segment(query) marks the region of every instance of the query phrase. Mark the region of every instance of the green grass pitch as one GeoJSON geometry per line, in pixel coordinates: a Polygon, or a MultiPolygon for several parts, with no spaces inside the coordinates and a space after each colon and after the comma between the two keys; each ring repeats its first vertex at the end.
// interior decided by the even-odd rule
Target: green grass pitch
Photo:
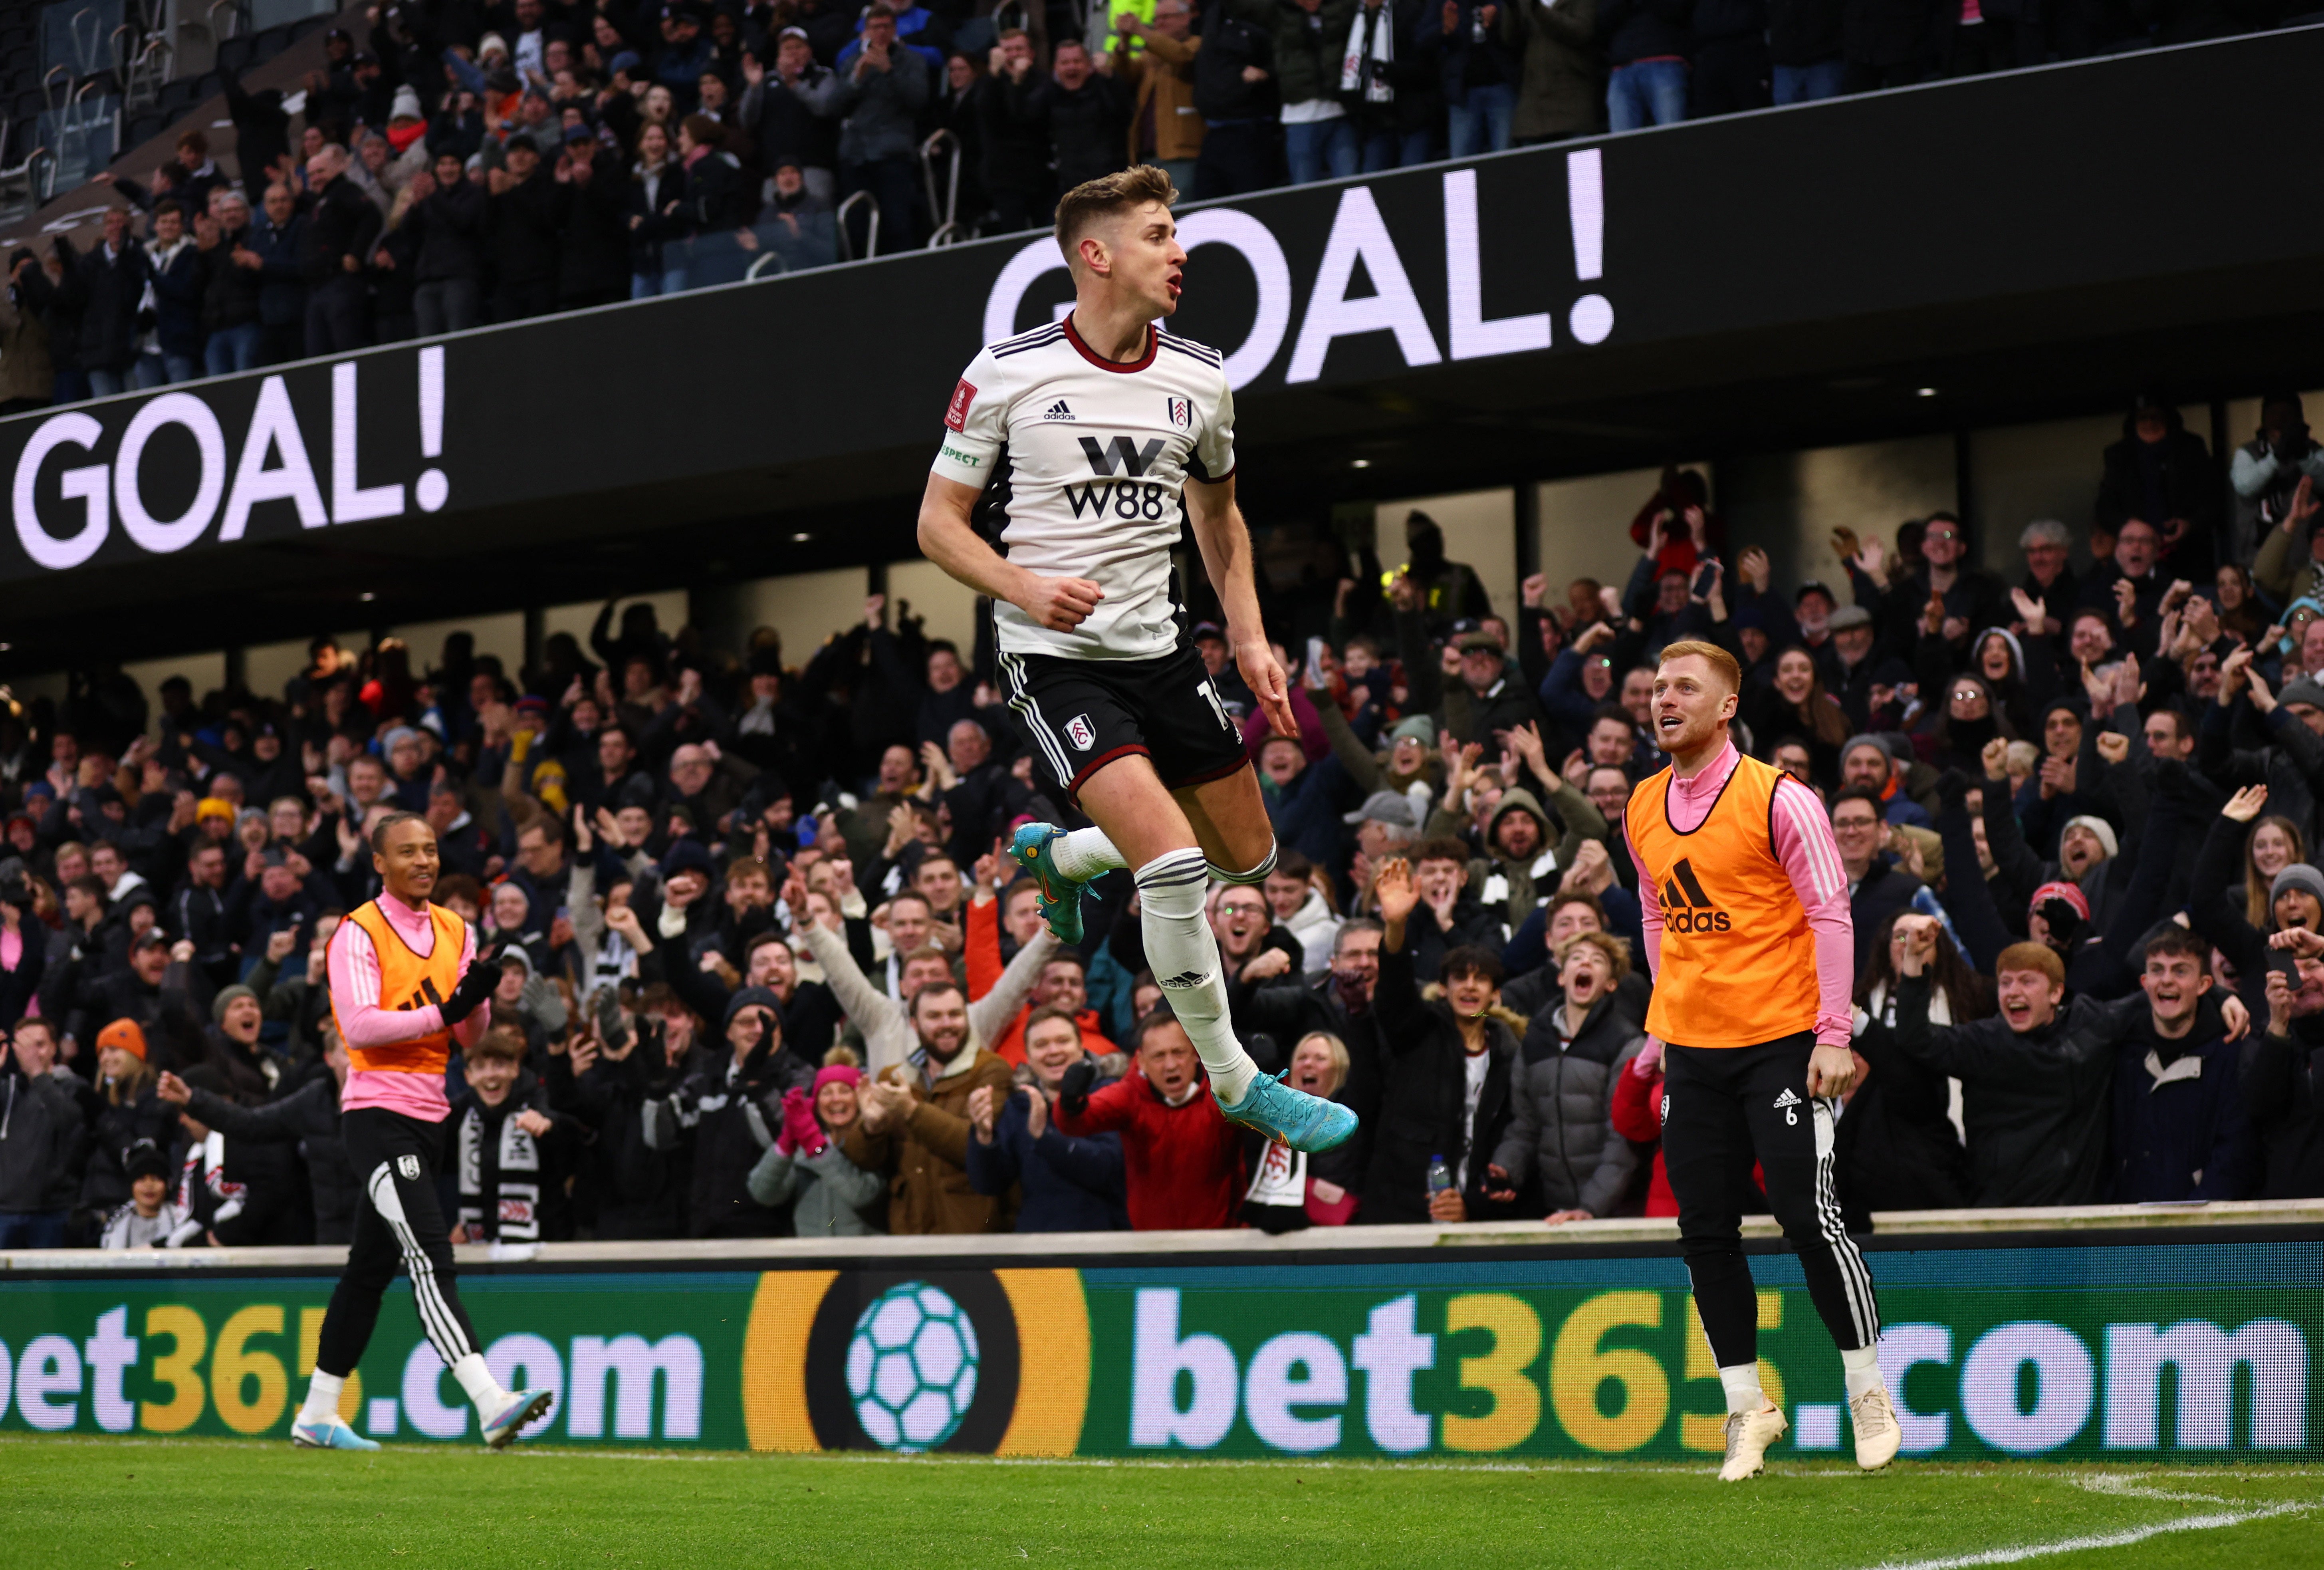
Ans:
{"type": "Polygon", "coordinates": [[[1873,1477],[1834,1464],[1784,1464],[1752,1483],[1722,1487],[1703,1469],[1651,1466],[1012,1463],[967,1458],[909,1459],[392,1447],[377,1455],[299,1453],[281,1444],[14,1438],[0,1441],[0,1563],[14,1570],[327,1570],[338,1566],[682,1566],[694,1570],[807,1564],[863,1570],[1041,1564],[1189,1570],[1196,1566],[1474,1566],[1850,1567],[2025,1563],[2123,1570],[2212,1565],[2254,1570],[2324,1564],[2324,1472],[2301,1468],[2144,1471],[2055,1466],[1898,1466],[1873,1477]]]}

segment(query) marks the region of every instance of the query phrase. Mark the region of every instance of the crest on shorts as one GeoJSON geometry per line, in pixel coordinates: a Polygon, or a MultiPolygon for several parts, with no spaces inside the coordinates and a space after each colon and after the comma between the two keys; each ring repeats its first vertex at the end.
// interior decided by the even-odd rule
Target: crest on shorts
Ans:
{"type": "Polygon", "coordinates": [[[400,1176],[407,1180],[418,1180],[421,1175],[421,1164],[418,1157],[412,1154],[403,1154],[397,1159],[397,1166],[400,1176]]]}
{"type": "Polygon", "coordinates": [[[1093,745],[1097,734],[1087,714],[1074,716],[1064,727],[1064,734],[1077,751],[1088,752],[1093,745]]]}
{"type": "Polygon", "coordinates": [[[1170,424],[1180,429],[1191,429],[1192,418],[1191,399],[1172,397],[1167,399],[1168,417],[1170,424]]]}

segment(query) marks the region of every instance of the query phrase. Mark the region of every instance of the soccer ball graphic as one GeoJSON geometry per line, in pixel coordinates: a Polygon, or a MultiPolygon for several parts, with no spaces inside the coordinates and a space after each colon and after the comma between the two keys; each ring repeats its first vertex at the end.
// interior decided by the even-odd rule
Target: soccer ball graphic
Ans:
{"type": "Polygon", "coordinates": [[[856,1320],[849,1343],[846,1371],[848,1387],[861,1427],[879,1445],[893,1451],[916,1452],[939,1445],[956,1431],[975,1394],[979,1362],[978,1338],[966,1313],[944,1290],[913,1280],[890,1288],[870,1304],[856,1320]]]}

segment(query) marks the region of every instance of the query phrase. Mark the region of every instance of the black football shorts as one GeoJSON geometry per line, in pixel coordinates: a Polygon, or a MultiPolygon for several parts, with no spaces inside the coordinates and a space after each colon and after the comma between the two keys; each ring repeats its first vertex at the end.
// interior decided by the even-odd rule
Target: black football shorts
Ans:
{"type": "Polygon", "coordinates": [[[1041,766],[1076,804],[1079,787],[1100,767],[1127,754],[1146,754],[1165,785],[1175,790],[1223,778],[1249,762],[1242,734],[1219,698],[1204,664],[1192,647],[1183,644],[1171,654],[1143,660],[1086,660],[1035,654],[999,653],[1000,670],[1007,702],[1041,766]]]}

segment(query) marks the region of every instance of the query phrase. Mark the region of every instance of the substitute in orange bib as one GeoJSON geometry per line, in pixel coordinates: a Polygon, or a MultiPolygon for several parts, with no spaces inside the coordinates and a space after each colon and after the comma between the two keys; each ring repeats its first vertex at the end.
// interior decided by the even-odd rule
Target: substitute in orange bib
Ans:
{"type": "Polygon", "coordinates": [[[307,1449],[376,1450],[339,1415],[345,1383],[369,1343],[385,1291],[400,1265],[409,1273],[420,1327],[475,1407],[484,1444],[502,1448],[552,1404],[548,1390],[504,1390],[486,1365],[454,1283],[454,1258],[434,1186],[449,1110],[444,1079],[452,1050],[473,1044],[490,1024],[489,997],[501,977],[498,949],[481,954],[464,919],[429,901],[440,867],[435,831],[423,817],[400,811],[383,817],[370,837],[383,894],[352,912],[334,933],[327,953],[330,1008],[352,1064],[341,1094],[342,1132],[350,1165],[364,1187],[346,1262],[324,1319],[309,1392],[291,1429],[294,1445],[307,1449]]]}
{"type": "Polygon", "coordinates": [[[1812,1299],[1841,1353],[1858,1464],[1873,1470],[1894,1459],[1902,1436],[1876,1354],[1879,1324],[1869,1270],[1842,1223],[1833,1185],[1834,1128],[1856,1074],[1849,1047],[1853,943],[1847,876],[1823,810],[1811,790],[1766,763],[1741,756],[1729,735],[1742,679],[1734,656],[1710,642],[1677,642],[1665,647],[1655,680],[1652,714],[1658,744],[1674,762],[1631,793],[1626,821],[1655,985],[1646,1027],[1665,1048],[1663,1150],[1698,1309],[1729,1402],[1722,1481],[1756,1476],[1787,1421],[1762,1392],[1757,1361],[1757,1297],[1739,1235],[1755,1161],[1763,1168],[1767,1200],[1802,1263],[1812,1299]]]}

